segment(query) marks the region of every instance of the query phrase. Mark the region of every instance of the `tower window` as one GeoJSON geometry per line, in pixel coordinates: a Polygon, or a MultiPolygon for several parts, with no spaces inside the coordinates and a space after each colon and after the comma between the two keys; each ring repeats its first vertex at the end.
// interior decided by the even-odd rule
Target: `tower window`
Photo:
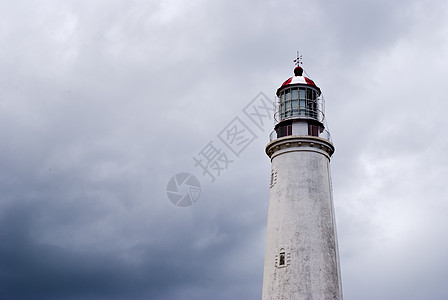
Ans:
{"type": "Polygon", "coordinates": [[[290,254],[291,253],[287,252],[286,248],[283,247],[279,249],[275,257],[275,265],[277,268],[281,268],[286,267],[290,264],[290,254]]]}
{"type": "Polygon", "coordinates": [[[284,252],[280,252],[279,257],[279,266],[284,266],[285,264],[285,252],[283,251],[284,252]]]}
{"type": "Polygon", "coordinates": [[[271,189],[276,183],[277,179],[277,170],[276,172],[273,168],[271,172],[271,178],[270,185],[271,189]]]}

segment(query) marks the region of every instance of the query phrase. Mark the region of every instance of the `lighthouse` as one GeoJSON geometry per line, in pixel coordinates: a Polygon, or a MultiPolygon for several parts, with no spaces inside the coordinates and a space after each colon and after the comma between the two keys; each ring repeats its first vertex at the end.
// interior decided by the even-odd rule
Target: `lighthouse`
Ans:
{"type": "Polygon", "coordinates": [[[294,76],[289,78],[278,88],[276,106],[274,116],[275,126],[265,150],[271,161],[271,173],[263,284],[262,300],[290,299],[295,300],[342,300],[342,290],[330,170],[330,159],[335,150],[328,131],[325,127],[324,101],[321,90],[310,78],[304,76],[299,56],[294,71],[294,76]]]}

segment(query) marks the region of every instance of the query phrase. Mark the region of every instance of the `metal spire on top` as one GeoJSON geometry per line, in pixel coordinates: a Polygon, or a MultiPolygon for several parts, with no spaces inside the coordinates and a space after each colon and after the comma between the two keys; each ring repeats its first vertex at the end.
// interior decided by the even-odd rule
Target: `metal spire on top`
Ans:
{"type": "Polygon", "coordinates": [[[303,64],[302,59],[302,55],[299,54],[299,51],[297,51],[297,57],[294,61],[294,62],[297,67],[301,65],[299,64],[303,64]]]}
{"type": "Polygon", "coordinates": [[[303,64],[302,58],[302,54],[301,56],[298,50],[297,52],[297,58],[292,62],[294,62],[296,66],[297,67],[295,68],[300,67],[307,76],[310,77],[306,71],[301,67],[299,66],[302,64],[303,64]]]}

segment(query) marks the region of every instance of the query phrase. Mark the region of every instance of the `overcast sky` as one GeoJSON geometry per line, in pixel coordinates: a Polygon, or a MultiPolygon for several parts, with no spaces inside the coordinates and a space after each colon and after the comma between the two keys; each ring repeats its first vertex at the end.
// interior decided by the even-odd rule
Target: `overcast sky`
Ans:
{"type": "Polygon", "coordinates": [[[447,136],[448,24],[448,0],[373,1],[236,1],[174,0],[44,1],[2,0],[0,10],[0,298],[13,299],[29,298],[197,300],[260,299],[261,295],[270,172],[270,162],[264,151],[273,123],[272,118],[257,128],[242,111],[262,92],[273,101],[276,89],[292,74],[297,49],[303,56],[303,68],[325,94],[327,120],[336,150],[331,162],[344,295],[346,300],[448,300],[448,140],[447,136]],[[192,207],[180,208],[170,203],[165,192],[171,176],[184,172],[192,173],[201,183],[201,196],[192,207]],[[237,156],[225,148],[218,136],[236,117],[254,133],[254,140],[237,156]],[[232,160],[213,182],[192,160],[211,142],[232,160]]]}

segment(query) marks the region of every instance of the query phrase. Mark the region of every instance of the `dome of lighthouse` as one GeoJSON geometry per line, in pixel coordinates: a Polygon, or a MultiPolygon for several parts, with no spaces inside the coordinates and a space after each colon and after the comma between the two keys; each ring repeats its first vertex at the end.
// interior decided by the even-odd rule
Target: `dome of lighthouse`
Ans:
{"type": "Polygon", "coordinates": [[[307,85],[316,88],[319,92],[320,95],[320,89],[316,85],[313,80],[307,77],[303,76],[303,69],[299,66],[297,66],[294,70],[294,72],[295,76],[288,78],[281,86],[277,91],[277,96],[279,92],[279,91],[286,86],[293,85],[307,85]]]}

